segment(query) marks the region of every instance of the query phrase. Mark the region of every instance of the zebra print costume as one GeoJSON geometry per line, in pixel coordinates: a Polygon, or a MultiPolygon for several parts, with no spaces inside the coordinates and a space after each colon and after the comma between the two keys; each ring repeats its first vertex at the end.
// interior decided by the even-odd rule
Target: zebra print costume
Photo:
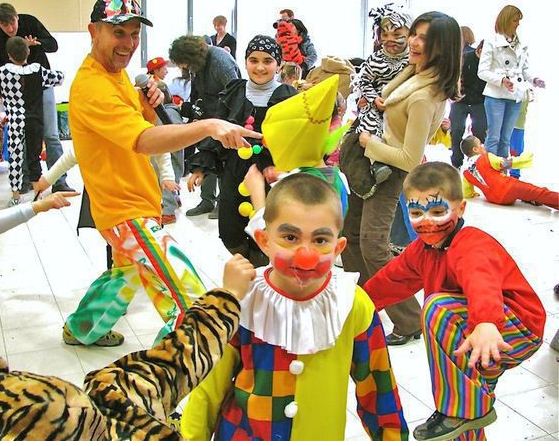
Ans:
{"type": "Polygon", "coordinates": [[[361,67],[357,81],[357,86],[360,92],[360,96],[366,98],[368,103],[360,109],[358,117],[360,122],[356,129],[357,134],[365,131],[377,136],[382,136],[383,130],[383,114],[376,107],[373,102],[377,97],[381,96],[383,88],[399,73],[408,65],[409,59],[409,53],[408,49],[398,55],[394,56],[388,54],[381,48],[370,55],[361,67]]]}

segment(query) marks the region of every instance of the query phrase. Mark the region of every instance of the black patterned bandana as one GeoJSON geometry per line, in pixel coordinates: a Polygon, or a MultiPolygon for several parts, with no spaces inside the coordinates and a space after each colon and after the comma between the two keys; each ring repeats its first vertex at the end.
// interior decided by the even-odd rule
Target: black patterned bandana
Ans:
{"type": "Polygon", "coordinates": [[[256,35],[249,43],[247,47],[245,55],[246,60],[253,51],[259,51],[267,53],[271,56],[277,61],[278,65],[281,64],[282,52],[280,47],[273,38],[265,35],[256,35]]]}
{"type": "Polygon", "coordinates": [[[412,21],[411,16],[400,5],[400,7],[393,3],[389,3],[381,7],[374,8],[370,10],[369,15],[373,20],[373,29],[378,28],[387,31],[392,31],[399,28],[404,27],[410,28],[412,21]]]}

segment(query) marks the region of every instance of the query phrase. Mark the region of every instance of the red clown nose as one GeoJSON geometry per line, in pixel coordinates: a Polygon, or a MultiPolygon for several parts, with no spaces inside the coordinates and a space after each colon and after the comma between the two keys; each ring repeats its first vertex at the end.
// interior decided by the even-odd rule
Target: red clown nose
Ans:
{"type": "Polygon", "coordinates": [[[314,250],[308,248],[302,247],[298,248],[294,255],[293,260],[293,266],[302,269],[309,270],[314,269],[317,265],[319,261],[319,254],[314,250]]]}

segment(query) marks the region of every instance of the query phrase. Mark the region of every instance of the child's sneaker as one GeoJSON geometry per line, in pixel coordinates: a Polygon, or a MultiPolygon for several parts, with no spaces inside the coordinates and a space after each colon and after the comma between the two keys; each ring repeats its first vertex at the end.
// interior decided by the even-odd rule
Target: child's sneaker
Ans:
{"type": "Polygon", "coordinates": [[[487,414],[481,417],[473,419],[466,419],[446,416],[436,410],[426,422],[416,427],[413,433],[414,438],[419,441],[450,441],[455,439],[465,432],[483,428],[493,423],[497,419],[497,415],[493,407],[487,414]]]}
{"type": "Polygon", "coordinates": [[[382,183],[388,179],[392,172],[392,169],[388,166],[382,163],[378,162],[373,162],[371,165],[371,173],[376,185],[378,185],[382,183]]]}
{"type": "Polygon", "coordinates": [[[11,207],[19,205],[21,202],[21,200],[17,198],[12,198],[8,203],[7,207],[11,207]]]}

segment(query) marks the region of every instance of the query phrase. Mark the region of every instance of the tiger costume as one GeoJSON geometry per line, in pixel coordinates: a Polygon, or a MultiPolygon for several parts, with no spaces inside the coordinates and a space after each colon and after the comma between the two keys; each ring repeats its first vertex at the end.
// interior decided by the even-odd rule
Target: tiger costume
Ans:
{"type": "Polygon", "coordinates": [[[236,298],[225,289],[214,289],[201,297],[187,310],[182,324],[153,348],[128,354],[103,369],[90,372],[85,378],[84,390],[59,378],[39,375],[27,372],[10,372],[5,362],[0,357],[0,440],[181,440],[181,436],[167,422],[168,417],[178,404],[209,372],[222,355],[224,348],[238,329],[240,307],[236,298]]]}

